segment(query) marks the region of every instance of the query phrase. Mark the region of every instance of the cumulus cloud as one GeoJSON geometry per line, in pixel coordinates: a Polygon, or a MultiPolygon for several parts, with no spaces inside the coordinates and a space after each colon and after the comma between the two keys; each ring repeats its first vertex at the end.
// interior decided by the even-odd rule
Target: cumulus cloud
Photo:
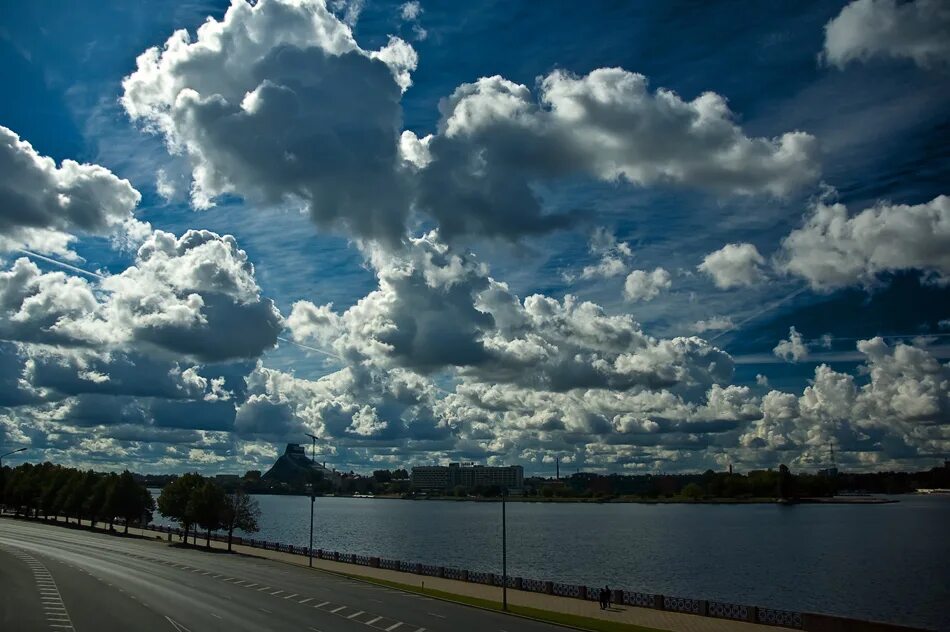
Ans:
{"type": "Polygon", "coordinates": [[[696,268],[711,277],[717,288],[724,289],[753,285],[763,280],[765,276],[762,266],[765,264],[765,260],[754,245],[747,243],[733,243],[725,246],[705,256],[703,262],[696,268]]]}
{"type": "Polygon", "coordinates": [[[623,389],[681,385],[703,388],[732,374],[732,360],[727,354],[697,338],[656,339],[647,335],[629,315],[608,316],[600,306],[568,296],[560,300],[537,294],[521,300],[471,255],[456,253],[433,234],[411,240],[409,250],[395,253],[375,247],[368,252],[369,260],[378,277],[379,287],[340,315],[329,308],[304,301],[296,303],[287,322],[296,340],[330,346],[340,356],[352,363],[368,361],[379,366],[399,367],[427,373],[455,367],[468,377],[532,385],[549,390],[595,387],[623,389]]]}
{"type": "Polygon", "coordinates": [[[409,208],[399,153],[400,96],[418,59],[410,46],[396,37],[377,52],[360,49],[349,27],[317,0],[262,0],[256,3],[234,2],[220,21],[209,18],[198,30],[194,39],[185,30],[176,31],[161,48],[153,47],[138,57],[136,71],[124,79],[122,105],[133,120],[162,135],[172,151],[187,156],[192,168],[192,203],[199,208],[208,208],[219,195],[235,194],[266,204],[295,204],[305,206],[319,226],[341,229],[365,237],[399,238],[409,208]]]}
{"type": "Polygon", "coordinates": [[[852,375],[835,371],[825,364],[816,367],[813,380],[800,396],[773,390],[762,399],[762,418],[753,423],[740,437],[741,445],[758,450],[785,452],[792,464],[812,466],[823,461],[829,443],[833,441],[846,458],[853,452],[855,462],[866,465],[895,458],[936,456],[945,453],[950,444],[950,364],[941,364],[925,349],[903,344],[890,347],[880,338],[858,341],[857,350],[866,358],[862,370],[870,379],[860,387],[852,375]]]}
{"type": "Polygon", "coordinates": [[[825,25],[825,37],[823,57],[826,62],[841,68],[855,61],[865,62],[874,58],[897,58],[913,60],[918,66],[927,67],[950,62],[950,7],[943,0],[915,0],[904,2],[893,0],[855,0],[843,8],[839,14],[825,25]]]}
{"type": "Polygon", "coordinates": [[[257,356],[274,345],[284,321],[271,300],[261,297],[251,264],[232,236],[220,236],[212,232],[191,230],[179,237],[158,230],[139,247],[134,264],[118,274],[101,279],[98,283],[57,271],[44,273],[27,258],[19,258],[9,270],[0,272],[0,332],[7,340],[79,347],[98,347],[144,343],[202,361],[217,361],[257,356]]]}
{"type": "Polygon", "coordinates": [[[632,302],[653,300],[662,290],[668,290],[671,286],[671,278],[669,273],[661,267],[657,267],[651,272],[640,270],[635,270],[626,277],[624,288],[624,295],[625,299],[632,302]]]}
{"type": "Polygon", "coordinates": [[[30,144],[8,128],[0,126],[0,249],[9,250],[23,247],[48,252],[64,254],[75,233],[110,235],[129,229],[134,231],[136,222],[132,214],[140,199],[140,195],[127,180],[121,179],[104,167],[64,160],[59,167],[51,158],[39,154],[30,144]]]}
{"type": "Polygon", "coordinates": [[[807,359],[809,354],[808,349],[801,334],[793,326],[789,328],[789,335],[788,339],[781,340],[773,349],[773,354],[787,362],[798,362],[807,359]]]}
{"type": "Polygon", "coordinates": [[[914,205],[899,205],[883,202],[851,216],[844,204],[818,201],[802,227],[791,232],[783,241],[778,266],[783,271],[806,279],[815,290],[830,290],[851,285],[873,285],[881,274],[906,270],[919,270],[937,283],[946,284],[950,278],[950,197],[941,195],[926,203],[914,205]]]}
{"type": "Polygon", "coordinates": [[[816,141],[807,133],[791,132],[774,139],[750,138],[743,133],[723,96],[708,92],[688,102],[665,88],[651,93],[645,76],[616,68],[602,68],[582,77],[557,70],[540,79],[537,101],[527,87],[494,75],[460,87],[440,104],[439,132],[429,144],[432,159],[421,178],[420,204],[438,220],[446,238],[471,230],[501,236],[532,233],[564,226],[570,217],[544,214],[530,186],[532,181],[559,176],[579,174],[610,181],[623,180],[640,186],[663,183],[693,187],[729,194],[767,193],[782,196],[818,177],[816,141]]]}

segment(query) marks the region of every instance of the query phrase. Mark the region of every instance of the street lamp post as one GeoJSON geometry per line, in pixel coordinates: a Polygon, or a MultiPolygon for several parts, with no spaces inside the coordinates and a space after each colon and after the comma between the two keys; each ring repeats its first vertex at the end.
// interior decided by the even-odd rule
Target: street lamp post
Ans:
{"type": "Polygon", "coordinates": [[[506,526],[506,507],[507,487],[504,487],[502,491],[502,555],[503,577],[503,610],[507,611],[508,607],[507,602],[507,585],[508,581],[507,566],[507,549],[506,526]]]}
{"type": "MultiPolygon", "coordinates": [[[[315,488],[312,477],[312,471],[311,474],[311,482],[309,483],[310,491],[311,508],[310,513],[310,538],[308,552],[308,566],[312,569],[313,553],[313,535],[314,515],[315,493],[315,488]]],[[[312,440],[312,452],[311,457],[312,463],[312,467],[315,466],[315,445],[317,437],[315,435],[307,433],[312,440]]]]}
{"type": "Polygon", "coordinates": [[[4,454],[0,456],[0,467],[2,467],[2,459],[10,455],[21,452],[25,451],[28,449],[25,447],[23,447],[4,454]]]}

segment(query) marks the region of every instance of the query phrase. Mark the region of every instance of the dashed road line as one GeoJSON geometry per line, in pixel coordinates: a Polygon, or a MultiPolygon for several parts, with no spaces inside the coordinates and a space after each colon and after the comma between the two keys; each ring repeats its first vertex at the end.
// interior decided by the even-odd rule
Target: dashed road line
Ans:
{"type": "Polygon", "coordinates": [[[355,613],[347,616],[347,619],[353,619],[365,613],[363,612],[365,611],[358,611],[355,613]]]}
{"type": "Polygon", "coordinates": [[[18,548],[11,546],[10,548],[2,547],[8,552],[27,564],[33,574],[37,589],[41,596],[41,603],[43,607],[43,613],[50,628],[61,630],[75,630],[57,586],[50,572],[44,564],[30,554],[18,548]]]}

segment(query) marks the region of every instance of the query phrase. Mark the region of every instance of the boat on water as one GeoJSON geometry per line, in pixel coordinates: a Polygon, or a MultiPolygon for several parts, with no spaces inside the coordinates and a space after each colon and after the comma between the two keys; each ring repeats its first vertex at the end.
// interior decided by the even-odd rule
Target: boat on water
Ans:
{"type": "Polygon", "coordinates": [[[950,488],[920,488],[915,491],[919,494],[934,495],[950,495],[950,488]]]}

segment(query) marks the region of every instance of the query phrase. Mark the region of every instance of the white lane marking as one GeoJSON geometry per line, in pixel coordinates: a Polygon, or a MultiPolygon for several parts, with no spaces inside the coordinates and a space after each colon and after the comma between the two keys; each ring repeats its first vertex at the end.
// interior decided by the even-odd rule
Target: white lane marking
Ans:
{"type": "Polygon", "coordinates": [[[304,604],[312,600],[314,598],[310,597],[309,598],[305,598],[297,603],[304,604]]]}
{"type": "Polygon", "coordinates": [[[286,599],[289,599],[300,595],[296,593],[288,595],[282,598],[286,599]]]}
{"type": "Polygon", "coordinates": [[[210,571],[206,571],[201,574],[205,576],[212,574],[211,573],[210,571]]]}
{"type": "Polygon", "coordinates": [[[365,622],[365,624],[371,626],[384,617],[378,616],[371,620],[365,622]]]}
{"type": "Polygon", "coordinates": [[[396,629],[402,625],[402,622],[396,622],[396,623],[387,628],[386,627],[386,632],[391,632],[396,629]]]}
{"type": "Polygon", "coordinates": [[[2,548],[25,563],[31,569],[44,609],[44,615],[50,628],[59,628],[73,630],[75,629],[63,602],[57,586],[51,574],[44,564],[29,553],[11,545],[12,551],[6,547],[2,548]]]}
{"type": "Polygon", "coordinates": [[[309,627],[310,630],[314,632],[322,632],[316,628],[312,627],[309,627]]]}
{"type": "Polygon", "coordinates": [[[259,591],[265,591],[270,589],[272,587],[268,586],[263,586],[263,587],[256,589],[259,591]]]}
{"type": "Polygon", "coordinates": [[[442,615],[430,612],[426,613],[429,614],[431,616],[443,619],[446,619],[447,617],[442,615]]]}
{"type": "Polygon", "coordinates": [[[244,587],[249,589],[257,586],[260,584],[255,583],[251,583],[244,586],[244,587]]]}
{"type": "Polygon", "coordinates": [[[340,611],[346,609],[346,606],[340,606],[332,610],[330,610],[330,612],[335,614],[340,611]]]}
{"type": "Polygon", "coordinates": [[[172,626],[177,632],[192,632],[188,628],[167,616],[165,616],[166,619],[172,626]]]}
{"type": "Polygon", "coordinates": [[[332,602],[326,601],[323,602],[314,606],[314,608],[321,608],[326,605],[330,604],[332,602]]]}
{"type": "Polygon", "coordinates": [[[352,619],[364,613],[364,611],[359,611],[355,613],[348,616],[347,617],[348,619],[352,619]]]}
{"type": "Polygon", "coordinates": [[[284,593],[286,591],[281,590],[277,590],[269,594],[273,596],[284,593]]]}
{"type": "Polygon", "coordinates": [[[215,613],[211,612],[209,614],[214,617],[218,619],[222,619],[224,618],[219,615],[215,613]]]}
{"type": "Polygon", "coordinates": [[[259,608],[259,610],[268,614],[272,614],[272,611],[268,610],[264,608],[259,608]]]}

